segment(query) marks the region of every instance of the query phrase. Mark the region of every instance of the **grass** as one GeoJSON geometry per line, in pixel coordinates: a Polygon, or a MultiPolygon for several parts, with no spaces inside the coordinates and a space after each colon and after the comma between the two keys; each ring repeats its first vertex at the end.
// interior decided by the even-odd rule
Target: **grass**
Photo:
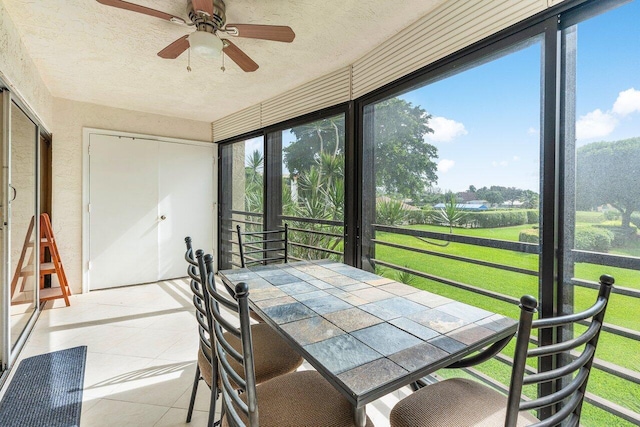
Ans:
{"type": "MultiPolygon", "coordinates": [[[[376,258],[395,264],[517,298],[525,294],[538,295],[538,277],[404,250],[376,245],[376,258]]],[[[414,237],[387,233],[377,233],[376,239],[422,249],[527,269],[536,272],[538,268],[538,256],[534,255],[457,243],[450,243],[443,247],[427,243],[414,237]]],[[[590,392],[636,412],[640,412],[640,385],[619,378],[594,368],[589,383],[590,392]]],[[[411,285],[482,308],[516,318],[520,315],[518,306],[416,276],[411,285]]],[[[597,353],[598,358],[635,371],[640,367],[640,343],[626,338],[602,332],[597,353]]],[[[583,263],[575,265],[574,277],[596,282],[602,273],[614,275],[617,285],[629,288],[640,289],[640,271],[605,267],[583,263]]],[[[640,330],[640,318],[637,314],[638,300],[633,298],[614,294],[609,304],[606,322],[635,330],[640,330]]],[[[513,241],[517,241],[520,231],[532,227],[529,225],[488,229],[455,229],[453,234],[513,241]]],[[[583,410],[582,426],[630,426],[631,424],[607,412],[585,403],[583,410]]],[[[497,361],[482,364],[478,369],[508,385],[510,368],[497,361]]],[[[595,290],[576,287],[574,291],[574,304],[576,312],[593,304],[596,294],[595,290]]],[[[578,212],[576,220],[581,223],[594,224],[605,222],[604,214],[595,212],[578,212]]],[[[617,248],[613,253],[636,256],[640,255],[640,242],[634,242],[624,248],[617,248]]],[[[428,225],[418,225],[410,228],[430,231],[449,233],[448,227],[428,225]]],[[[385,269],[382,274],[397,280],[397,273],[391,269],[385,269]]],[[[507,355],[513,356],[513,343],[504,350],[507,355]]],[[[452,375],[445,371],[442,376],[452,375]]]]}

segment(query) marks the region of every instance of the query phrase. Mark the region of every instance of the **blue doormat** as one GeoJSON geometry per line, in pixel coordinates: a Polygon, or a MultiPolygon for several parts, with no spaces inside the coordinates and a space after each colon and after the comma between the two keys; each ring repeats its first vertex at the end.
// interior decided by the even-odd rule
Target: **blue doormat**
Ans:
{"type": "Polygon", "coordinates": [[[35,427],[39,426],[56,427],[80,427],[80,422],[87,346],[80,346],[72,348],[27,358],[21,362],[0,403],[0,427],[35,427]]]}

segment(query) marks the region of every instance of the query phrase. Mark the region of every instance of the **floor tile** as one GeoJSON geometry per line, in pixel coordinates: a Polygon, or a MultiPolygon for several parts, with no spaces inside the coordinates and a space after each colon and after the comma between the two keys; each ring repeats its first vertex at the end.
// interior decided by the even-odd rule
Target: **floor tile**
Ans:
{"type": "Polygon", "coordinates": [[[105,399],[101,399],[97,404],[81,415],[81,423],[82,427],[104,427],[123,426],[152,427],[167,413],[170,408],[161,406],[135,403],[105,399]]]}

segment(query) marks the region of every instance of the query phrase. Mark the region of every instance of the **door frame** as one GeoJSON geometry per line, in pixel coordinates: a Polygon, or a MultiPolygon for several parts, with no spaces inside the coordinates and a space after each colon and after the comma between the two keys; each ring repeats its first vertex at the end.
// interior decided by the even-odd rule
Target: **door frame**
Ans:
{"type": "MultiPolygon", "coordinates": [[[[213,174],[211,178],[213,191],[213,212],[218,212],[218,191],[216,182],[218,165],[217,156],[217,144],[209,141],[200,141],[145,134],[127,132],[95,128],[83,127],[83,142],[82,151],[83,155],[82,174],[83,175],[82,184],[82,293],[89,292],[90,231],[89,211],[90,191],[90,169],[89,146],[91,135],[100,135],[143,139],[156,141],[160,142],[212,147],[213,174]]],[[[213,231],[212,240],[215,254],[217,250],[217,240],[214,238],[217,234],[217,222],[214,217],[212,231],[213,231]]],[[[214,257],[216,264],[213,269],[216,270],[217,261],[214,257]]]]}

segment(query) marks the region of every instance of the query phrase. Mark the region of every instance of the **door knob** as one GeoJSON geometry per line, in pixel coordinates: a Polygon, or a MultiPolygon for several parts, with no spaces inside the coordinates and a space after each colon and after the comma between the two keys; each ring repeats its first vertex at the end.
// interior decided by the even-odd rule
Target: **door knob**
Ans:
{"type": "Polygon", "coordinates": [[[161,215],[160,219],[162,220],[166,220],[166,216],[165,215],[161,215]]]}

